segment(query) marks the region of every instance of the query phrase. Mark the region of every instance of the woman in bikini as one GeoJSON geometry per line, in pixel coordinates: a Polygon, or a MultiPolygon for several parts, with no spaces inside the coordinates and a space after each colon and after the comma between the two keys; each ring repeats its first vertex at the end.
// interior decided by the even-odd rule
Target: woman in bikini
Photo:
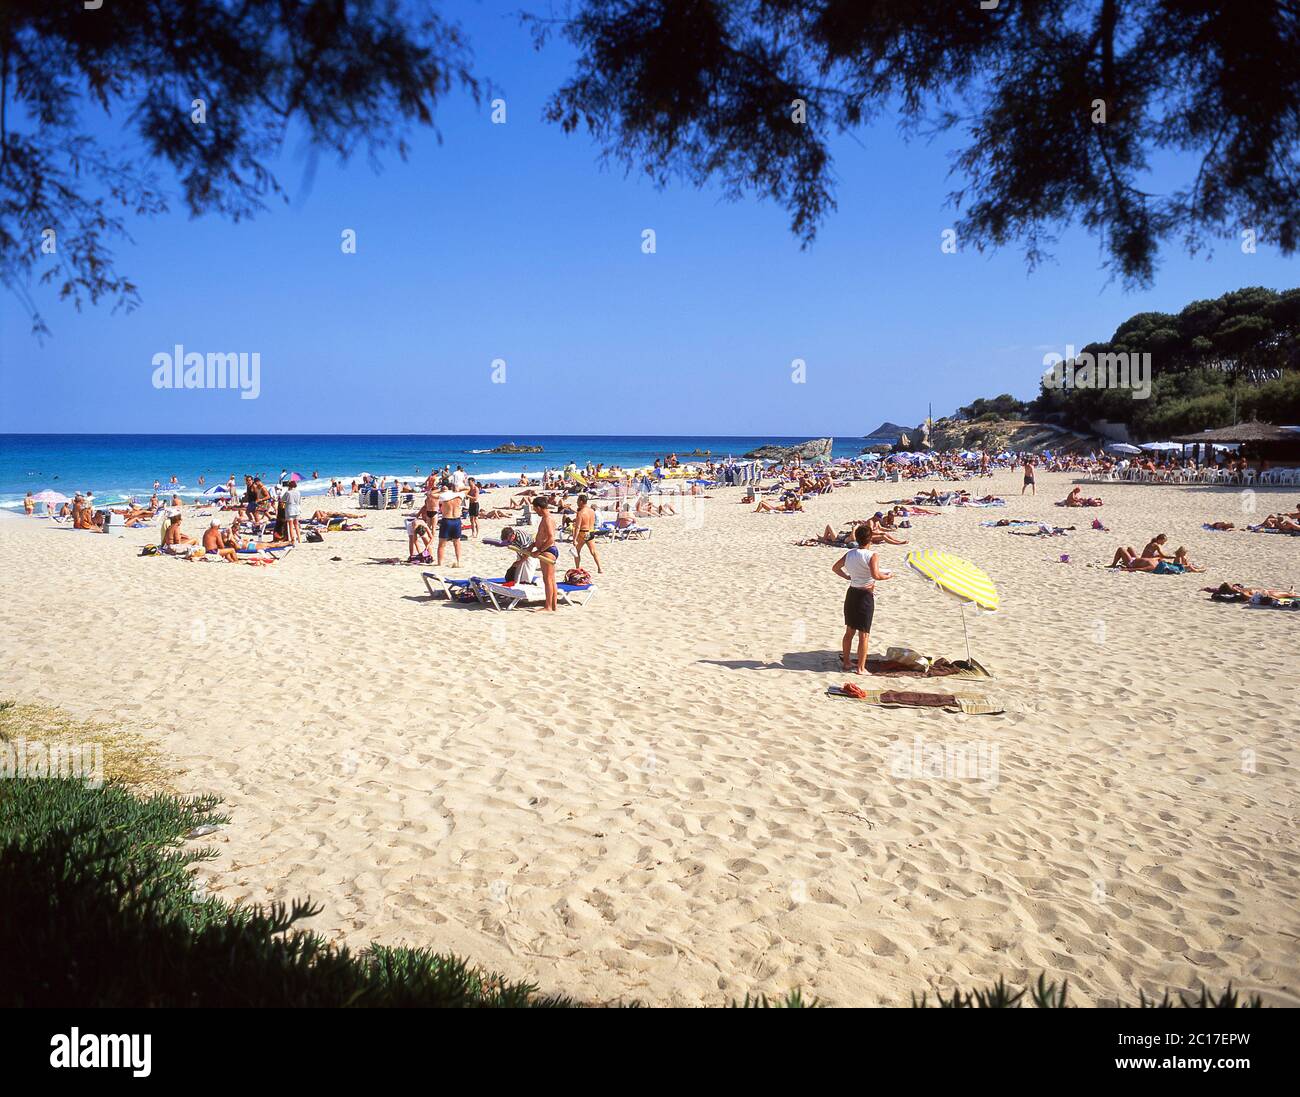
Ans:
{"type": "Polygon", "coordinates": [[[588,497],[585,493],[579,495],[577,499],[578,508],[573,523],[573,537],[575,549],[575,567],[581,567],[581,555],[585,545],[598,569],[598,574],[604,573],[595,545],[595,527],[596,517],[594,509],[589,506],[588,497]]]}
{"type": "Polygon", "coordinates": [[[1185,548],[1181,546],[1171,555],[1165,553],[1163,548],[1168,536],[1162,533],[1153,538],[1144,548],[1141,554],[1135,553],[1131,547],[1121,547],[1117,549],[1109,567],[1119,567],[1129,571],[1155,571],[1161,563],[1170,563],[1186,571],[1199,572],[1206,570],[1191,563],[1185,548]]]}
{"type": "Polygon", "coordinates": [[[556,611],[558,607],[558,597],[555,574],[559,553],[559,549],[555,542],[555,527],[553,518],[550,514],[547,500],[543,496],[533,499],[532,507],[538,518],[538,531],[529,554],[537,559],[541,568],[545,595],[543,611],[556,611]]]}

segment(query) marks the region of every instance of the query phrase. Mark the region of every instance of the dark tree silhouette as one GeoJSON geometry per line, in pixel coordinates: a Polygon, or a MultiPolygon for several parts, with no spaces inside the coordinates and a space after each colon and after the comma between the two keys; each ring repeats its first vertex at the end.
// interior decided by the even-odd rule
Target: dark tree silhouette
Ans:
{"type": "Polygon", "coordinates": [[[1193,253],[1216,238],[1250,229],[1288,255],[1296,251],[1300,197],[1297,168],[1300,116],[1300,0],[985,0],[823,0],[571,0],[564,18],[531,18],[539,43],[557,31],[578,50],[577,72],[551,99],[548,116],[569,131],[586,126],[612,158],[662,184],[674,177],[719,181],[729,197],[754,192],[787,206],[795,234],[809,243],[834,204],[829,138],[882,116],[896,116],[906,133],[963,130],[967,139],[954,164],[959,238],[981,249],[1020,242],[1032,267],[1048,255],[1058,229],[1076,221],[1100,236],[1107,266],[1131,285],[1151,282],[1161,242],[1178,236],[1193,253]],[[1154,154],[1181,154],[1191,161],[1184,184],[1169,193],[1148,193],[1147,165],[1154,154]],[[794,100],[806,102],[807,122],[794,121],[794,100]]]}
{"type": "Polygon", "coordinates": [[[61,298],[131,308],[138,300],[136,286],[115,268],[109,242],[126,234],[125,217],[166,210],[169,199],[151,164],[169,164],[180,181],[183,205],[194,215],[214,212],[240,220],[284,193],[268,165],[289,135],[305,137],[315,153],[365,154],[373,161],[385,150],[404,156],[411,125],[432,125],[436,101],[457,84],[478,95],[461,32],[421,4],[399,0],[101,0],[6,0],[0,3],[0,278],[23,298],[38,334],[46,329],[29,291],[32,278],[55,285],[61,298]],[[94,110],[130,125],[149,158],[111,150],[85,131],[94,110]],[[204,100],[205,121],[194,122],[193,100],[204,100]]]}

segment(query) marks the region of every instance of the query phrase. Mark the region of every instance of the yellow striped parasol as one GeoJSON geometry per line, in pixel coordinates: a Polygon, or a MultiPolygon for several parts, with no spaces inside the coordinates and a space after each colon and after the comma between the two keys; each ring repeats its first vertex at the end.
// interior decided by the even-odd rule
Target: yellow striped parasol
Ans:
{"type": "Polygon", "coordinates": [[[969,640],[964,617],[965,604],[974,604],[978,609],[988,612],[996,612],[999,607],[999,597],[993,582],[983,570],[964,558],[937,549],[909,552],[905,562],[916,572],[959,601],[968,662],[971,658],[969,640]]]}
{"type": "Polygon", "coordinates": [[[945,592],[957,598],[964,603],[973,603],[982,610],[993,612],[999,608],[999,598],[993,581],[983,570],[964,558],[939,550],[911,551],[905,559],[908,565],[945,592]]]}

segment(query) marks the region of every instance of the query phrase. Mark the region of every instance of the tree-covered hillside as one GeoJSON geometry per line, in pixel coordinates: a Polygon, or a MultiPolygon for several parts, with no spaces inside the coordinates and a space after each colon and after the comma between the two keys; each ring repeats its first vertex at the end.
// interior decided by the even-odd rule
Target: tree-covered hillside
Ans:
{"type": "Polygon", "coordinates": [[[1279,292],[1261,287],[1249,287],[1225,294],[1216,300],[1194,301],[1176,314],[1144,311],[1122,322],[1110,339],[1080,348],[1080,354],[1150,354],[1152,384],[1149,399],[1135,399],[1131,388],[1061,388],[1045,384],[1031,408],[1036,419],[1056,413],[1070,428],[1087,429],[1087,423],[1100,419],[1126,423],[1135,437],[1154,438],[1221,426],[1252,418],[1286,425],[1300,422],[1300,288],[1279,292]]]}

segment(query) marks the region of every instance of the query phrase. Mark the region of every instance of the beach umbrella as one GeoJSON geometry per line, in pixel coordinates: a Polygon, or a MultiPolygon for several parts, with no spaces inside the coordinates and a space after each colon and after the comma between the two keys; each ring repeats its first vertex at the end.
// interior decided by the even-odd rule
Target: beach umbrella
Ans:
{"type": "Polygon", "coordinates": [[[292,472],[288,478],[289,482],[298,482],[303,480],[304,478],[301,473],[296,472],[292,472]]]}
{"type": "Polygon", "coordinates": [[[968,661],[971,657],[969,639],[964,616],[965,605],[970,604],[985,612],[997,612],[1000,602],[994,583],[983,570],[964,558],[938,550],[914,550],[907,555],[906,564],[942,591],[957,600],[960,607],[968,661]]]}
{"type": "Polygon", "coordinates": [[[224,495],[228,494],[228,490],[225,484],[220,485],[216,485],[206,490],[203,495],[207,497],[214,497],[218,495],[224,495]]]}
{"type": "Polygon", "coordinates": [[[68,497],[58,492],[49,489],[36,493],[33,497],[33,501],[39,503],[61,504],[69,501],[68,497]]]}
{"type": "Polygon", "coordinates": [[[1130,455],[1136,455],[1142,452],[1138,447],[1123,443],[1116,442],[1107,444],[1105,448],[1111,452],[1130,455]]]}

